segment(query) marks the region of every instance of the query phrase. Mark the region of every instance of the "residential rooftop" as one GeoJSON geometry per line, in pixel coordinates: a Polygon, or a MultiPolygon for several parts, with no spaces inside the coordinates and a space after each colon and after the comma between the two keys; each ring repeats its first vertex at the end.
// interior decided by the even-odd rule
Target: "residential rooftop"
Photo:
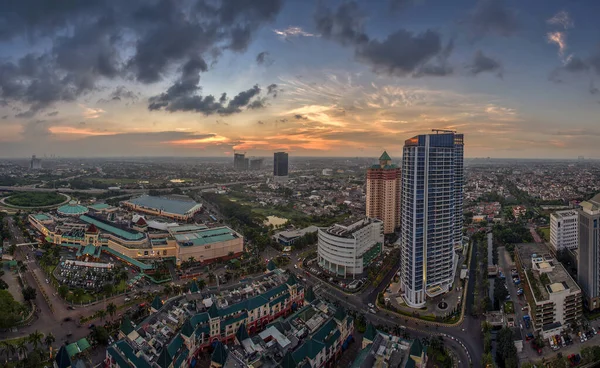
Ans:
{"type": "Polygon", "coordinates": [[[350,218],[340,223],[335,224],[326,229],[326,232],[332,235],[340,237],[352,238],[354,233],[355,232],[373,223],[382,221],[370,218],[364,218],[360,219],[354,218],[350,218]]]}
{"type": "Polygon", "coordinates": [[[571,210],[558,211],[551,214],[551,216],[558,218],[563,218],[568,217],[575,216],[579,213],[575,210],[571,209],[571,210]]]}
{"type": "Polygon", "coordinates": [[[533,294],[537,302],[543,302],[549,300],[550,294],[566,291],[573,293],[581,290],[580,288],[566,270],[562,264],[553,257],[549,250],[544,244],[534,243],[528,243],[524,244],[517,244],[516,249],[523,269],[526,270],[527,277],[533,276],[533,280],[529,280],[535,285],[531,285],[533,294]]]}

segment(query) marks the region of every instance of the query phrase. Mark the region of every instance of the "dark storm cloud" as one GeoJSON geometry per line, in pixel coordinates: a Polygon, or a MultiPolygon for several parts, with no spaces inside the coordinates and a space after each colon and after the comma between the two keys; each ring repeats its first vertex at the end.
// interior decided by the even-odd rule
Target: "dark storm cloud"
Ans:
{"type": "Polygon", "coordinates": [[[466,67],[470,74],[475,75],[484,72],[496,72],[499,77],[502,77],[502,66],[499,62],[492,58],[487,56],[479,49],[475,54],[471,63],[472,64],[467,65],[466,67]]]}
{"type": "Polygon", "coordinates": [[[519,27],[516,13],[513,9],[509,8],[504,0],[479,0],[475,7],[471,12],[465,22],[470,29],[474,37],[479,37],[490,34],[508,37],[516,33],[519,27]]]}
{"type": "Polygon", "coordinates": [[[428,30],[420,34],[414,34],[406,30],[399,30],[389,35],[384,41],[372,40],[363,47],[357,48],[357,59],[371,66],[376,73],[399,76],[404,76],[412,72],[426,63],[442,51],[440,34],[434,31],[428,30]]]}
{"type": "Polygon", "coordinates": [[[124,100],[130,102],[136,102],[139,98],[138,94],[128,89],[125,86],[121,85],[115,88],[108,97],[98,100],[98,103],[106,103],[114,101],[122,101],[124,100]]]}
{"type": "Polygon", "coordinates": [[[356,45],[368,42],[369,38],[363,31],[363,25],[365,17],[363,12],[359,8],[358,4],[354,1],[342,3],[334,12],[329,8],[324,8],[318,9],[315,15],[315,20],[317,29],[323,38],[332,39],[344,45],[356,45]]]}
{"type": "MultiPolygon", "coordinates": [[[[282,0],[247,1],[243,0],[184,0],[180,1],[160,0],[133,0],[127,1],[107,0],[69,1],[23,0],[11,1],[0,13],[0,41],[26,36],[34,45],[42,37],[53,41],[44,55],[29,55],[16,62],[4,61],[0,66],[0,99],[25,104],[34,113],[58,101],[70,101],[97,89],[100,81],[119,78],[134,79],[142,84],[162,81],[169,72],[195,57],[203,62],[202,71],[207,69],[203,57],[210,57],[213,64],[225,49],[237,52],[245,51],[258,29],[275,18],[282,6],[282,0]]],[[[194,82],[180,77],[179,84],[165,94],[177,93],[176,88],[192,88],[194,82]]]]}
{"type": "Polygon", "coordinates": [[[446,76],[454,74],[454,67],[450,64],[448,60],[450,56],[454,49],[454,39],[451,39],[441,52],[435,57],[436,61],[422,66],[413,74],[414,77],[433,76],[446,76]]]}
{"type": "Polygon", "coordinates": [[[261,109],[266,107],[267,105],[266,98],[258,98],[247,105],[247,108],[250,109],[254,110],[255,109],[261,109]]]}
{"type": "Polygon", "coordinates": [[[563,69],[570,72],[578,72],[585,71],[589,70],[590,66],[585,61],[578,57],[574,56],[572,56],[564,66],[563,69]]]}
{"type": "Polygon", "coordinates": [[[256,59],[257,64],[259,65],[263,65],[268,66],[272,65],[274,61],[273,60],[271,57],[269,52],[265,51],[264,51],[257,54],[256,59]]]}
{"type": "Polygon", "coordinates": [[[269,95],[275,98],[277,97],[279,93],[283,92],[283,89],[279,88],[280,87],[276,84],[269,84],[271,85],[267,86],[267,95],[269,95]]]}

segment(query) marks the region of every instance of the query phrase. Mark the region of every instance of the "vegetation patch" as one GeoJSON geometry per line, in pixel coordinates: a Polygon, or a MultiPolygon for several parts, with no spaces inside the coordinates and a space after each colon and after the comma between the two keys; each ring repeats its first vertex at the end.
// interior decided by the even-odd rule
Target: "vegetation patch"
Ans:
{"type": "Polygon", "coordinates": [[[10,205],[14,206],[23,207],[35,207],[50,206],[59,204],[65,201],[66,197],[58,193],[52,192],[24,192],[22,193],[18,193],[7,198],[6,198],[5,202],[10,205]]]}

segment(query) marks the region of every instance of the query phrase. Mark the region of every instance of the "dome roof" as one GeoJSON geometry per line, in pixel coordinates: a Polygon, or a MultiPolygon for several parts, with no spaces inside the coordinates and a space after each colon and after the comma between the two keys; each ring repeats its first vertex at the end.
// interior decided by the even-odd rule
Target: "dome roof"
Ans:
{"type": "Polygon", "coordinates": [[[75,201],[70,201],[69,204],[59,207],[57,210],[58,213],[63,215],[72,216],[79,216],[84,214],[88,212],[88,208],[84,206],[79,204],[75,201]]]}

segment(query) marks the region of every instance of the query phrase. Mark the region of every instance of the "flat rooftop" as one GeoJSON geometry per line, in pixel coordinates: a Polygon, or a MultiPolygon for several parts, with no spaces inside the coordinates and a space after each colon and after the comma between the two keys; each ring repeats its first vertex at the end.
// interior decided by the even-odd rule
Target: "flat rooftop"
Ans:
{"type": "Polygon", "coordinates": [[[93,224],[98,228],[107,232],[111,233],[124,239],[132,241],[137,240],[142,240],[145,236],[144,234],[131,230],[126,230],[118,227],[98,218],[92,217],[87,215],[79,216],[79,219],[89,224],[93,224]]]}
{"type": "Polygon", "coordinates": [[[127,202],[142,207],[154,210],[161,210],[168,213],[180,215],[185,215],[199,209],[201,205],[191,199],[187,200],[183,198],[176,198],[178,199],[146,195],[142,195],[142,196],[128,200],[127,202]]]}
{"type": "Polygon", "coordinates": [[[335,224],[326,229],[326,232],[332,235],[340,237],[352,238],[353,233],[375,222],[381,222],[380,220],[368,218],[353,218],[347,219],[341,223],[335,224]]]}
{"type": "Polygon", "coordinates": [[[515,248],[518,254],[523,269],[527,270],[527,276],[533,275],[533,280],[529,280],[536,285],[531,285],[534,296],[537,302],[541,302],[549,300],[549,294],[567,291],[573,292],[581,290],[580,288],[568,273],[560,262],[553,257],[549,250],[544,244],[532,243],[518,244],[515,248]],[[534,256],[540,260],[534,268],[532,262],[534,256]]]}
{"type": "Polygon", "coordinates": [[[575,210],[565,210],[563,211],[559,211],[552,213],[552,216],[559,218],[570,217],[578,215],[578,212],[575,210]]]}
{"type": "Polygon", "coordinates": [[[198,227],[192,228],[187,231],[181,231],[181,226],[169,229],[172,235],[176,240],[180,246],[200,246],[232,240],[241,237],[235,231],[227,227],[212,228],[198,227]]]}

